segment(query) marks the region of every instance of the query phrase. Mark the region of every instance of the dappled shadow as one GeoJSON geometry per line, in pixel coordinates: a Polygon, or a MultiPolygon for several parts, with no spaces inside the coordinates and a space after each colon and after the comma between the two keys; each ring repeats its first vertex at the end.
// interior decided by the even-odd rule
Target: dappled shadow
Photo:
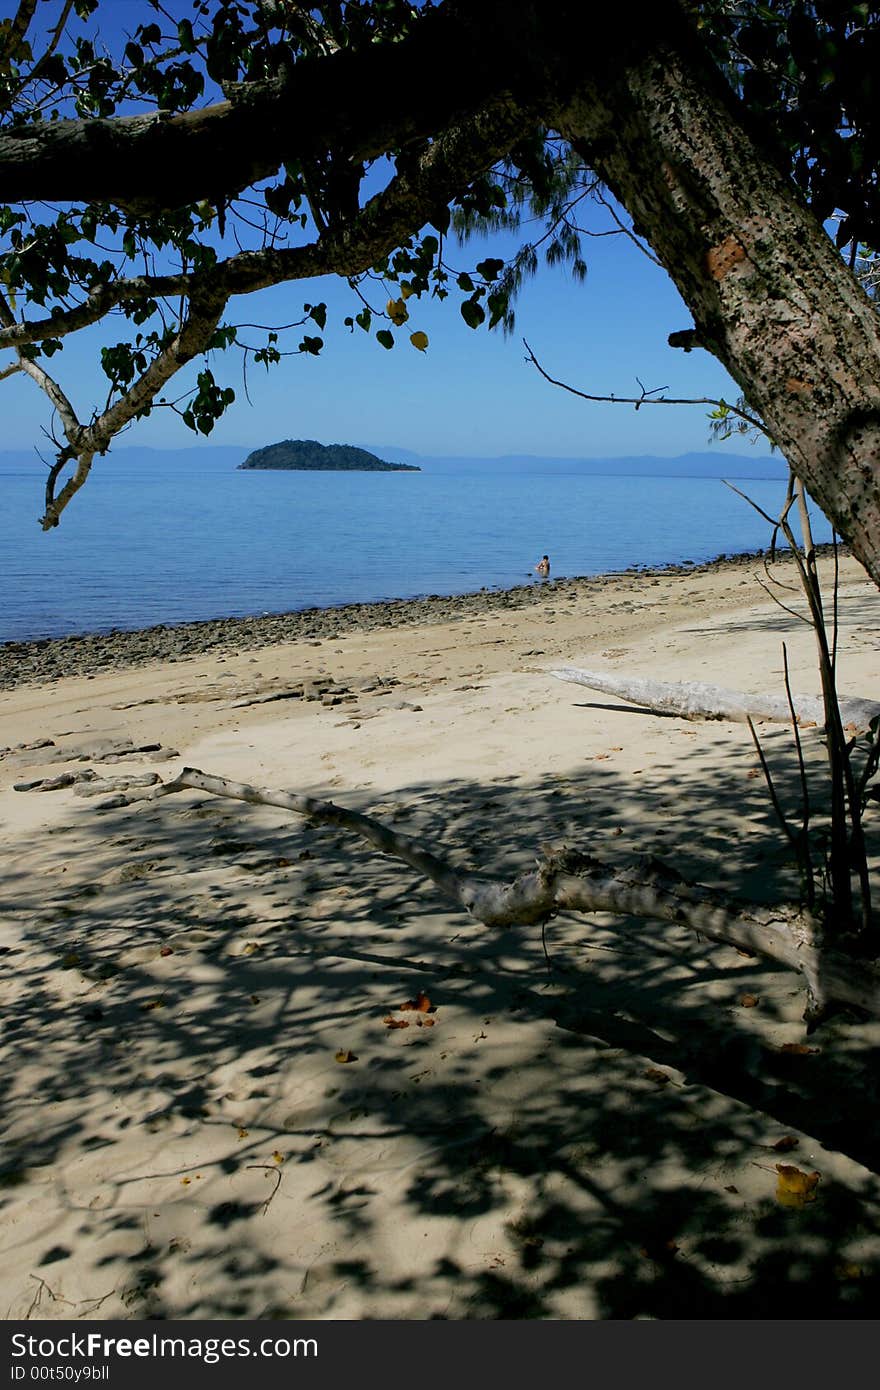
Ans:
{"type": "MultiPolygon", "coordinates": [[[[70,802],[70,819],[42,844],[40,882],[9,858],[1,885],[16,931],[3,959],[15,988],[0,1094],[11,1144],[0,1191],[7,1256],[22,1268],[22,1294],[11,1316],[24,1316],[44,1281],[69,1316],[103,1317],[778,1318],[874,1316],[880,1263],[877,1029],[844,1012],[807,1041],[797,977],[667,925],[560,916],[541,928],[491,932],[449,909],[414,872],[338,833],[277,811],[191,796],[100,812],[70,802]],[[820,1174],[813,1200],[785,1207],[776,1198],[779,1162],[820,1174]],[[401,1008],[424,991],[431,1011],[401,1008]]],[[[539,843],[578,845],[612,861],[646,850],[693,877],[747,897],[791,897],[797,887],[751,756],[704,727],[689,757],[623,775],[609,758],[563,780],[427,783],[398,788],[386,804],[338,793],[465,864],[510,877],[531,863],[539,843]]],[[[784,729],[766,735],[783,801],[798,792],[784,729]]]]}
{"type": "MultiPolygon", "coordinates": [[[[769,632],[783,640],[804,629],[804,618],[795,615],[806,608],[801,590],[792,584],[778,587],[770,585],[769,592],[780,602],[794,607],[794,613],[777,606],[745,612],[741,611],[725,619],[725,631],[731,634],[758,632],[769,632]]],[[[861,596],[848,591],[845,599],[847,624],[857,631],[863,630],[876,641],[876,603],[872,595],[861,596]]],[[[681,632],[695,637],[716,633],[718,628],[710,623],[703,626],[693,622],[682,627],[681,632]]],[[[829,610],[829,628],[831,603],[830,596],[826,599],[829,610]]]]}

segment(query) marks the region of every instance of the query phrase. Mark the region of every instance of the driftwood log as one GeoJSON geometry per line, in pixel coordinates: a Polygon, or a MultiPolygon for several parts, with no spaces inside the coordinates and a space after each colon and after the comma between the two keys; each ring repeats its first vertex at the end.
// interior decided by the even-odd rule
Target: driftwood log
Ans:
{"type": "Polygon", "coordinates": [[[374,818],[317,798],[235,782],[187,767],[174,779],[137,798],[150,800],[188,790],[278,807],[354,832],[383,853],[397,858],[427,877],[447,900],[490,928],[537,924],[561,912],[606,913],[678,923],[702,936],[772,960],[800,973],[807,990],[806,1019],[815,1023],[832,1003],[850,1004],[880,1018],[880,965],[823,946],[821,923],[812,915],[793,906],[770,907],[725,900],[706,888],[679,880],[671,871],[650,860],[621,872],[584,854],[568,850],[541,854],[534,869],[506,882],[487,876],[462,872],[412,838],[396,832],[374,818]]]}
{"type": "MultiPolygon", "coordinates": [[[[692,720],[762,721],[791,722],[791,712],[787,698],[769,694],[751,695],[700,682],[688,683],[662,682],[610,673],[567,667],[550,672],[557,679],[578,684],[658,712],[692,720]]],[[[868,729],[871,721],[880,717],[880,703],[862,698],[839,698],[839,704],[842,722],[845,727],[852,726],[859,731],[868,729]]],[[[825,715],[822,697],[794,694],[792,701],[799,724],[824,726],[825,715]]]]}

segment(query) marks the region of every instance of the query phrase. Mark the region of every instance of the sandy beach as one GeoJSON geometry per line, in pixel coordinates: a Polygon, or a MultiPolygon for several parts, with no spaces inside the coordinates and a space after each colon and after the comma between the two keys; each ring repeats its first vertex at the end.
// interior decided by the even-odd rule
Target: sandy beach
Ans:
{"type": "MultiPolygon", "coordinates": [[[[876,1065],[880,1026],[842,1012],[808,1038],[796,976],[671,926],[599,915],[493,932],[451,907],[414,871],[343,833],[280,810],[191,793],[114,805],[112,778],[171,779],[184,764],[239,781],[326,797],[379,818],[465,866],[512,879],[546,844],[575,846],[616,864],[649,852],[688,877],[749,899],[797,898],[797,880],[745,725],[664,717],[551,677],[562,664],[783,694],[783,642],[795,691],[818,692],[811,630],[771,601],[758,558],[692,569],[618,575],[434,603],[391,622],[388,608],[225,631],[203,651],[193,631],[165,654],[141,636],[2,650],[0,673],[0,832],[2,839],[3,1138],[0,1309],[4,1318],[554,1319],[875,1317],[880,1286],[880,1141],[876,1065]],[[781,1194],[779,1165],[816,1177],[803,1202],[781,1194]]],[[[880,687],[880,595],[851,558],[841,562],[839,690],[874,698],[880,687]]],[[[790,728],[764,725],[761,735],[785,805],[796,806],[798,779],[790,728]]],[[[807,761],[818,786],[823,754],[817,730],[804,730],[807,761]]],[[[804,607],[796,589],[777,590],[787,606],[804,607]]]]}

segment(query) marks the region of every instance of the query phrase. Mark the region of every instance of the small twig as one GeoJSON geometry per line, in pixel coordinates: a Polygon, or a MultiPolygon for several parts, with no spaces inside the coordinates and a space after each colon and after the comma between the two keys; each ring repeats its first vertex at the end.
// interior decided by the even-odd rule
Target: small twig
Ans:
{"type": "Polygon", "coordinates": [[[677,405],[712,405],[720,408],[724,407],[731,413],[746,421],[752,427],[765,433],[761,422],[748,413],[717,398],[670,398],[663,396],[657,396],[656,392],[667,388],[654,388],[650,391],[642,386],[642,395],[637,398],[625,398],[613,394],[603,395],[586,393],[566,383],[551,377],[541,365],[527,341],[523,339],[529,360],[536,368],[544,379],[553,385],[587,401],[632,405],[637,411],[643,404],[677,405]]]}
{"type": "Polygon", "coordinates": [[[832,535],[833,557],[833,582],[832,605],[832,647],[831,656],[832,670],[836,670],[839,631],[839,553],[837,531],[833,531],[832,535]]]}
{"type": "Polygon", "coordinates": [[[651,261],[658,266],[662,266],[662,263],[632,229],[626,226],[612,205],[602,194],[598,187],[594,185],[590,191],[599,203],[608,211],[620,232],[633,242],[636,247],[651,261]]]}
{"type": "Polygon", "coordinates": [[[808,836],[810,817],[810,803],[804,756],[799,729],[799,725],[792,694],[786,644],[782,644],[783,655],[785,688],[791,714],[792,725],[797,754],[802,796],[802,812],[801,841],[798,856],[801,869],[803,883],[809,908],[813,908],[815,896],[815,880],[808,836]]]}
{"type": "MultiPolygon", "coordinates": [[[[788,512],[794,502],[794,496],[789,497],[779,518],[774,518],[762,508],[751,498],[732,483],[725,479],[723,483],[752,507],[764,519],[775,528],[785,530],[788,512]]],[[[792,547],[797,559],[797,551],[796,546],[792,547]]]]}
{"type": "MultiPolygon", "coordinates": [[[[768,596],[780,609],[796,619],[809,625],[810,621],[806,616],[798,612],[784,603],[770,589],[759,576],[755,575],[755,580],[768,596]]],[[[782,586],[781,587],[790,588],[793,586],[782,586]]]]}
{"type": "Polygon", "coordinates": [[[792,845],[797,850],[797,838],[790,826],[780,803],[763,749],[758,738],[753,721],[749,716],[747,722],[761,765],[768,791],[782,829],[792,845]]]}
{"type": "Polygon", "coordinates": [[[771,573],[769,566],[775,558],[773,555],[769,561],[766,556],[763,559],[763,567],[769,583],[774,584],[778,587],[795,593],[799,592],[797,585],[790,585],[786,584],[771,573]]]}
{"type": "Polygon", "coordinates": [[[39,1286],[30,1306],[25,1316],[25,1320],[29,1320],[36,1308],[40,1306],[44,1290],[47,1291],[53,1302],[59,1302],[71,1307],[77,1306],[74,1303],[55,1293],[44,1279],[31,1273],[28,1277],[37,1282],[39,1286]]]}
{"type": "Polygon", "coordinates": [[[246,1169],[260,1170],[264,1170],[272,1174],[276,1180],[273,1190],[269,1197],[262,1205],[262,1214],[266,1214],[270,1205],[280,1186],[283,1175],[282,1171],[274,1165],[264,1164],[254,1164],[250,1165],[246,1165],[246,1169]]]}

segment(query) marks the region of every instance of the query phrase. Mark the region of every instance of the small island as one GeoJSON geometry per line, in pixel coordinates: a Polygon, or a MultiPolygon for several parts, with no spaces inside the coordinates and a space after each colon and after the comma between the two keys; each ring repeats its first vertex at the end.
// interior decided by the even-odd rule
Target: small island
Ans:
{"type": "Polygon", "coordinates": [[[335,444],[325,445],[313,440],[285,440],[253,451],[238,468],[245,470],[394,471],[421,471],[417,466],[385,462],[369,452],[356,446],[335,444]]]}

